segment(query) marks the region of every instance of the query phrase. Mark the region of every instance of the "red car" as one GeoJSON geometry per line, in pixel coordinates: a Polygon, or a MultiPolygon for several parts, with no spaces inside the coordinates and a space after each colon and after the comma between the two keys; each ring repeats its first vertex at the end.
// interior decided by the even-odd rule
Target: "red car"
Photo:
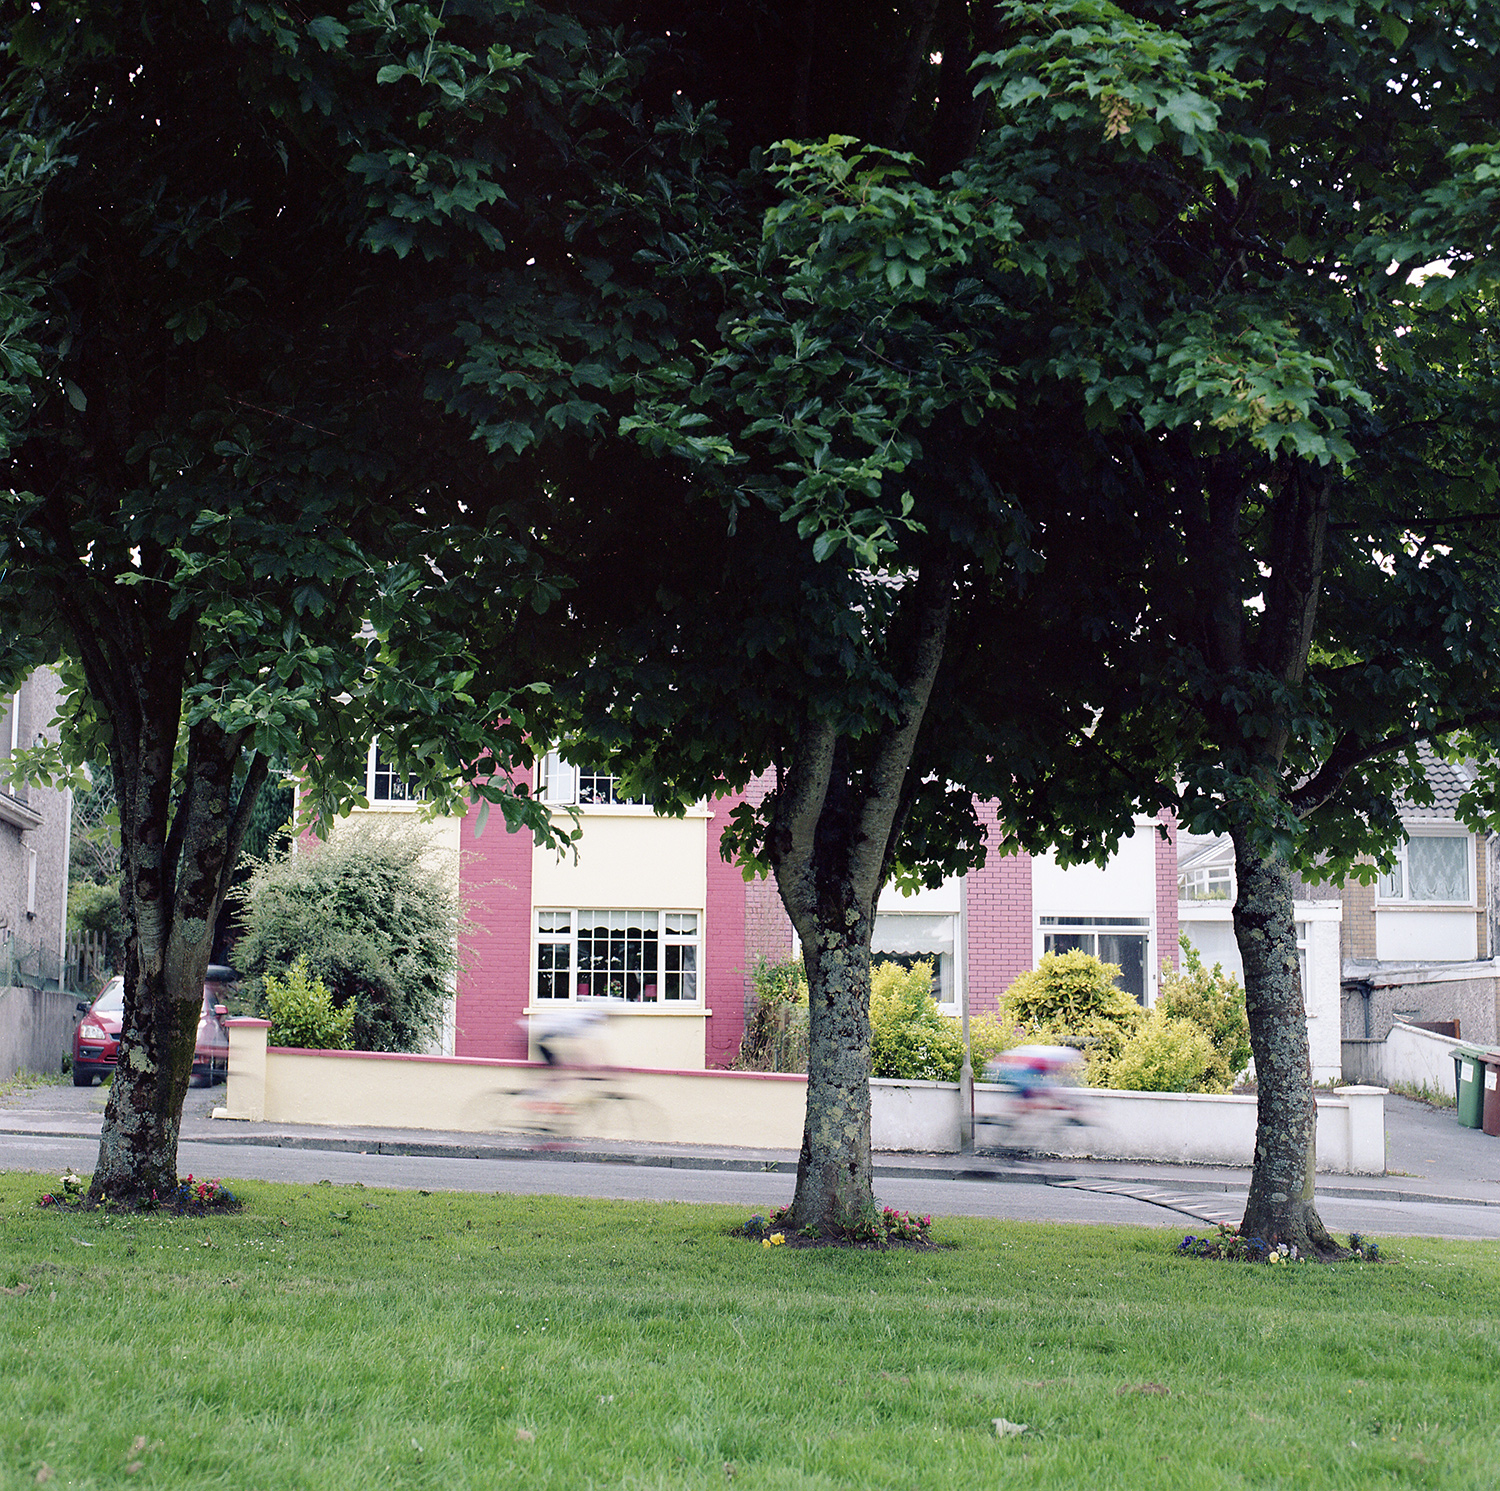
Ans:
{"type": "MultiPolygon", "coordinates": [[[[78,1004],[83,1016],[73,1034],[72,1075],[74,1086],[91,1086],[95,1078],[112,1074],[117,1064],[123,1016],[123,977],[113,976],[91,1005],[78,1004]]],[[[228,1033],[221,1020],[227,1009],[220,1001],[225,986],[236,977],[233,970],[221,965],[211,965],[204,986],[203,1005],[199,1020],[192,1073],[193,1085],[213,1085],[227,1076],[228,1053],[228,1033]]]]}

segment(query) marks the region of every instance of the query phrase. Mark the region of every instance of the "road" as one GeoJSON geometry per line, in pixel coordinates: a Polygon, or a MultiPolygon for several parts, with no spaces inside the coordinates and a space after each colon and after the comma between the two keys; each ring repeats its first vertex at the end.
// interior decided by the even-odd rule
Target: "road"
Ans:
{"type": "MultiPolygon", "coordinates": [[[[568,1195],[635,1200],[724,1203],[760,1210],[791,1200],[793,1177],[788,1173],[538,1158],[457,1158],[186,1141],[180,1147],[179,1170],[201,1176],[307,1183],[322,1181],[390,1188],[568,1195]]],[[[1182,1227],[1238,1220],[1244,1201],[1243,1188],[1218,1189],[1194,1182],[1188,1170],[1179,1179],[1109,1174],[1034,1176],[1021,1180],[1015,1170],[997,1165],[986,1179],[877,1174],[876,1193],[883,1205],[940,1215],[998,1217],[1019,1220],[1182,1227]]],[[[1377,1193],[1347,1195],[1331,1183],[1320,1192],[1319,1212],[1332,1232],[1359,1231],[1378,1237],[1418,1236],[1500,1240],[1500,1206],[1415,1200],[1377,1193]]],[[[0,1133],[0,1169],[60,1173],[66,1167],[90,1171],[98,1155],[95,1139],[0,1133]]]]}

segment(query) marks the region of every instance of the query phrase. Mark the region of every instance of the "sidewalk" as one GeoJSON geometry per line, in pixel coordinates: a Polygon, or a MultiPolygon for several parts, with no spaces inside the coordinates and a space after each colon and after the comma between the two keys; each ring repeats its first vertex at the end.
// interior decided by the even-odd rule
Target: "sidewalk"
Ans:
{"type": "MultiPolygon", "coordinates": [[[[251,1123],[210,1118],[211,1109],[222,1101],[222,1089],[192,1089],[183,1107],[182,1142],[504,1160],[529,1159],[718,1170],[795,1171],[797,1156],[790,1150],[582,1141],[566,1148],[539,1148],[530,1137],[416,1130],[251,1123]]],[[[1385,1176],[1318,1175],[1318,1192],[1357,1198],[1500,1206],[1500,1140],[1459,1126],[1453,1110],[1436,1110],[1392,1094],[1386,1101],[1387,1171],[1385,1176]]],[[[1067,1159],[1011,1161],[987,1155],[876,1153],[875,1175],[1013,1184],[1087,1184],[1160,1187],[1180,1192],[1243,1193],[1248,1185],[1249,1168],[1067,1159]]],[[[41,1088],[16,1097],[14,1106],[0,1110],[0,1134],[45,1137],[90,1137],[98,1134],[106,1095],[103,1089],[41,1088]]]]}

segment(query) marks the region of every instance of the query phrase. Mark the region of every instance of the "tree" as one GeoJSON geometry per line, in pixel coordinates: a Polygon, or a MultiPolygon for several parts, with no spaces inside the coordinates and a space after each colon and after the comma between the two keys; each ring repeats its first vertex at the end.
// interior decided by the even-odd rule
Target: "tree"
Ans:
{"type": "Polygon", "coordinates": [[[237,969],[261,989],[299,963],[328,989],[337,1007],[353,1009],[352,1042],[356,1049],[372,1051],[419,1051],[437,1037],[458,966],[459,911],[452,872],[436,861],[430,833],[414,826],[396,828],[377,822],[342,829],[325,844],[282,859],[257,865],[244,886],[244,934],[236,950],[237,969]]]}
{"type": "MultiPolygon", "coordinates": [[[[1389,854],[1400,831],[1394,799],[1425,795],[1416,742],[1458,735],[1454,748],[1492,752],[1496,709],[1492,664],[1500,615],[1496,535],[1496,367],[1491,330],[1500,30],[1486,5],[1257,4],[1006,6],[1021,33],[980,67],[1010,122],[992,136],[996,174],[1018,154],[1043,153],[1059,164],[1045,200],[1045,231],[1073,247],[1066,276],[1046,289],[1055,327],[1046,374],[1075,388],[1161,524],[1141,626],[1163,642],[1120,739],[1160,751],[1181,773],[1177,809],[1190,827],[1230,833],[1239,886],[1235,913],[1260,1095],[1256,1156],[1243,1230],[1318,1257],[1337,1253],[1313,1205],[1314,1115],[1292,911],[1291,872],[1346,874],[1359,853],[1389,854]],[[1175,743],[1159,737],[1163,715],[1178,721],[1175,743]],[[1443,275],[1411,273],[1444,261],[1443,275]]],[[[1464,810],[1478,822],[1487,806],[1473,793],[1464,810]]]]}
{"type": "MultiPolygon", "coordinates": [[[[468,552],[446,526],[483,510],[491,585],[513,560],[509,583],[523,594],[538,580],[522,541],[501,516],[488,462],[429,397],[422,348],[451,324],[428,314],[495,238],[454,154],[419,185],[370,179],[364,148],[382,137],[381,67],[421,66],[421,15],[367,5],[346,23],[254,3],[50,5],[5,23],[3,221],[0,555],[1,674],[14,678],[41,660],[61,659],[72,759],[109,759],[119,813],[126,994],[122,1049],[89,1196],[123,1202],[175,1188],[177,1133],[214,925],[272,759],[302,762],[320,818],[360,796],[366,745],[378,729],[404,767],[448,792],[461,767],[481,775],[477,792],[547,833],[544,815],[508,791],[503,772],[526,754],[524,697],[468,698],[462,574],[442,574],[421,556],[446,555],[457,572],[468,552]],[[439,224],[448,232],[441,265],[367,251],[439,224]]],[[[517,60],[498,41],[488,58],[490,89],[503,94],[517,60]]]]}
{"type": "Polygon", "coordinates": [[[1047,411],[1011,387],[1035,329],[1013,324],[996,283],[1014,264],[1014,215],[959,179],[931,187],[925,162],[839,137],[816,146],[792,142],[735,170],[733,134],[680,99],[663,112],[636,175],[610,177],[602,197],[575,196],[568,257],[536,264],[524,287],[507,283],[476,312],[477,333],[453,381],[486,437],[545,460],[553,494],[543,536],[569,587],[543,617],[491,611],[476,625],[498,670],[585,642],[585,666],[553,681],[551,726],[625,769],[630,783],[670,810],[775,766],[775,792],[740,809],[726,849],[776,881],[802,942],[811,991],[808,1112],[793,1216],[797,1224],[835,1235],[869,1213],[870,939],[877,896],[894,872],[931,880],[983,858],[973,793],[1001,800],[1029,842],[1095,853],[1119,838],[1156,774],[1116,756],[1091,728],[1125,670],[1108,664],[1129,645],[1141,604],[1122,559],[1140,554],[1143,535],[1095,441],[1038,461],[1047,411]],[[595,350],[587,376],[598,392],[566,448],[546,450],[545,409],[562,391],[516,367],[565,368],[569,335],[595,350]],[[609,330],[665,301],[672,330],[642,351],[609,330]],[[518,326],[516,308],[553,298],[573,319],[538,348],[539,311],[518,326]]]}

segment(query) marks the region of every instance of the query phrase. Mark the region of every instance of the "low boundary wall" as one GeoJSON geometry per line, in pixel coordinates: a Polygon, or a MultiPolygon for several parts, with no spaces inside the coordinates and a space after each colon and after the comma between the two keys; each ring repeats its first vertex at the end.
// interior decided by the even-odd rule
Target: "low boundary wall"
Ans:
{"type": "Polygon", "coordinates": [[[1456,1099],[1453,1051],[1457,1043],[1453,1037],[1441,1035],[1398,1020],[1383,1040],[1345,1039],[1343,1043],[1343,1063],[1345,1080],[1353,1082],[1383,1084],[1401,1083],[1446,1094],[1450,1099],[1456,1099]]]}
{"type": "MultiPolygon", "coordinates": [[[[230,1056],[226,1101],[214,1117],[249,1121],[482,1132],[501,1130],[517,1094],[549,1079],[549,1068],[535,1063],[419,1055],[293,1050],[266,1047],[267,1021],[230,1018],[230,1056]]],[[[610,1087],[632,1101],[593,1105],[579,1137],[800,1150],[806,1102],[806,1076],[710,1070],[668,1070],[609,1067],[610,1087]]],[[[1092,1122],[1068,1156],[1249,1166],[1253,1155],[1257,1106],[1254,1096],[1117,1092],[1089,1091],[1092,1122]]],[[[958,1083],[875,1081],[871,1083],[872,1147],[878,1151],[956,1152],[960,1149],[961,1095],[958,1083]]],[[[1317,1167],[1340,1174],[1384,1172],[1384,1088],[1350,1087],[1318,1093],[1317,1167]]],[[[978,1082],[974,1088],[976,1113],[996,1111],[1002,1089],[978,1082]]]]}
{"type": "Polygon", "coordinates": [[[74,1026],[77,1022],[80,996],[75,993],[15,986],[0,990],[0,1081],[20,1071],[54,1073],[61,1070],[62,1058],[70,1051],[74,1026]]]}

